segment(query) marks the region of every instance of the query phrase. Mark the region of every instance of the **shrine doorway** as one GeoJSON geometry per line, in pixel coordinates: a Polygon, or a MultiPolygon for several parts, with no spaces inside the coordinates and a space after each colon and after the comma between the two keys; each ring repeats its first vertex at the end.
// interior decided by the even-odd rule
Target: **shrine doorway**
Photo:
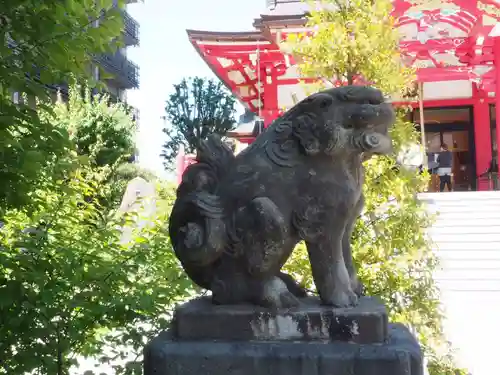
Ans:
{"type": "MultiPolygon", "coordinates": [[[[474,128],[473,124],[472,107],[441,107],[437,108],[424,109],[425,132],[426,138],[426,152],[429,166],[435,166],[435,163],[441,151],[441,145],[446,144],[453,155],[452,180],[453,191],[467,191],[476,190],[476,174],[475,151],[474,128]]],[[[437,168],[430,168],[431,178],[428,192],[439,192],[439,177],[437,174],[437,168]]],[[[419,109],[413,112],[413,122],[419,124],[419,109]]],[[[417,128],[420,132],[420,127],[418,124],[417,128]]]]}

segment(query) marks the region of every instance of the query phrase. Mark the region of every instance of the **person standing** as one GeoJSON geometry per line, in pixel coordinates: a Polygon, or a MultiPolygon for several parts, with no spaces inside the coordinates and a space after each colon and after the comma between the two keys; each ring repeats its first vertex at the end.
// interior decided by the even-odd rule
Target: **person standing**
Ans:
{"type": "Polygon", "coordinates": [[[446,186],[448,187],[448,191],[452,192],[452,185],[451,181],[452,169],[453,154],[448,148],[447,144],[443,143],[441,146],[441,151],[438,157],[437,161],[439,165],[438,166],[437,173],[439,177],[440,183],[440,192],[443,192],[446,186]]]}

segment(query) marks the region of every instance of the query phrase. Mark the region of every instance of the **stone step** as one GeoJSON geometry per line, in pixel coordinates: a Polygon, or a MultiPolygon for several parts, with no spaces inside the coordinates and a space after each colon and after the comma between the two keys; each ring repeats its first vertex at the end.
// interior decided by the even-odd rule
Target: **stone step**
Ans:
{"type": "MultiPolygon", "coordinates": [[[[491,249],[483,250],[471,250],[470,248],[464,249],[441,249],[438,255],[441,262],[450,261],[464,262],[487,261],[500,261],[500,248],[494,249],[494,246],[491,246],[491,249]]],[[[498,246],[500,244],[493,244],[498,246]]]]}
{"type": "MultiPolygon", "coordinates": [[[[405,375],[423,375],[423,356],[420,346],[408,329],[401,324],[390,324],[388,330],[388,338],[384,343],[360,345],[338,341],[325,343],[318,341],[309,342],[293,341],[248,341],[238,342],[221,340],[213,341],[188,341],[178,340],[172,332],[164,332],[147,345],[144,352],[144,375],[219,375],[223,374],[246,375],[405,375]]],[[[227,326],[228,331],[232,328],[227,326]]]]}
{"type": "Polygon", "coordinates": [[[432,246],[433,250],[438,254],[446,252],[453,252],[457,251],[464,252],[471,252],[490,250],[494,250],[499,251],[500,247],[500,242],[482,242],[476,243],[468,241],[454,240],[454,236],[447,236],[447,241],[442,240],[438,242],[435,237],[431,240],[433,241],[432,246]]]}
{"type": "Polygon", "coordinates": [[[483,200],[493,200],[500,199],[500,191],[492,191],[478,192],[468,191],[466,192],[438,193],[424,193],[418,194],[418,199],[424,201],[444,202],[445,201],[470,201],[474,200],[478,201],[483,200]]]}
{"type": "Polygon", "coordinates": [[[440,257],[440,261],[439,268],[443,270],[458,271],[478,270],[479,271],[496,271],[495,278],[498,273],[500,277],[499,269],[500,271],[500,253],[495,255],[487,258],[470,259],[466,259],[446,258],[440,257]]]}
{"type": "Polygon", "coordinates": [[[454,280],[458,281],[477,280],[488,280],[493,283],[496,282],[500,287],[500,272],[498,272],[498,268],[496,269],[476,269],[472,267],[468,269],[464,268],[460,269],[447,268],[444,270],[443,268],[435,270],[434,276],[436,280],[446,280],[450,281],[454,280]]]}
{"type": "Polygon", "coordinates": [[[462,205],[436,206],[430,206],[426,207],[429,213],[433,214],[435,213],[439,214],[448,213],[453,213],[457,214],[462,213],[467,213],[471,214],[480,213],[495,213],[500,212],[500,204],[495,204],[492,203],[488,204],[476,205],[472,204],[462,205]]]}
{"type": "Polygon", "coordinates": [[[441,212],[435,217],[435,221],[433,225],[435,225],[439,223],[448,222],[452,223],[456,222],[460,222],[467,223],[467,225],[483,225],[483,222],[494,223],[500,223],[500,210],[498,211],[476,212],[473,213],[469,212],[441,212]]]}
{"type": "Polygon", "coordinates": [[[385,306],[376,299],[369,297],[360,298],[359,304],[352,308],[338,308],[320,305],[319,299],[312,297],[304,299],[301,306],[294,308],[275,311],[256,306],[246,305],[213,305],[209,298],[203,297],[191,301],[177,308],[175,312],[175,330],[178,340],[183,340],[276,341],[343,341],[361,344],[376,343],[381,343],[386,340],[388,319],[385,306]]]}
{"type": "Polygon", "coordinates": [[[449,242],[456,243],[460,242],[469,244],[471,248],[476,248],[475,244],[480,243],[493,243],[500,244],[500,233],[478,234],[467,234],[469,233],[461,234],[449,234],[433,233],[431,237],[433,242],[437,244],[438,246],[444,242],[449,242]]]}
{"type": "Polygon", "coordinates": [[[433,235],[446,235],[451,234],[459,236],[478,235],[484,235],[488,236],[493,235],[500,234],[500,222],[493,224],[487,222],[482,225],[478,225],[470,226],[465,224],[461,222],[456,225],[445,225],[446,223],[440,223],[440,225],[434,225],[427,230],[433,239],[433,235]]]}
{"type": "Polygon", "coordinates": [[[498,298],[500,301],[500,281],[495,281],[483,279],[470,279],[466,280],[452,279],[447,278],[441,279],[435,276],[436,285],[443,293],[452,292],[463,292],[494,293],[493,298],[498,298]]]}

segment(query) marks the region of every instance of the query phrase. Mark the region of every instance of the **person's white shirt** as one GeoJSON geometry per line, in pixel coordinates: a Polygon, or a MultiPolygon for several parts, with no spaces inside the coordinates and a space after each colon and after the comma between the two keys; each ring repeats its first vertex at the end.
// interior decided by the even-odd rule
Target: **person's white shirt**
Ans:
{"type": "Polygon", "coordinates": [[[439,167],[437,170],[437,174],[440,176],[451,175],[452,171],[452,168],[446,167],[439,167]]]}

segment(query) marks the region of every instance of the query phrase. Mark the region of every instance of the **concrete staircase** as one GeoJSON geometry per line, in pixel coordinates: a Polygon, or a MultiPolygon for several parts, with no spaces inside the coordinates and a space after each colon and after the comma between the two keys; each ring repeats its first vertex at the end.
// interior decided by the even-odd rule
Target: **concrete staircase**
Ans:
{"type": "Polygon", "coordinates": [[[446,314],[445,331],[447,337],[457,351],[457,358],[460,364],[468,369],[472,375],[490,375],[498,372],[497,365],[497,338],[500,334],[500,191],[479,192],[427,193],[419,196],[420,200],[424,201],[431,212],[438,212],[437,220],[430,231],[436,253],[441,261],[440,269],[435,273],[435,279],[441,291],[441,301],[446,314]]]}

